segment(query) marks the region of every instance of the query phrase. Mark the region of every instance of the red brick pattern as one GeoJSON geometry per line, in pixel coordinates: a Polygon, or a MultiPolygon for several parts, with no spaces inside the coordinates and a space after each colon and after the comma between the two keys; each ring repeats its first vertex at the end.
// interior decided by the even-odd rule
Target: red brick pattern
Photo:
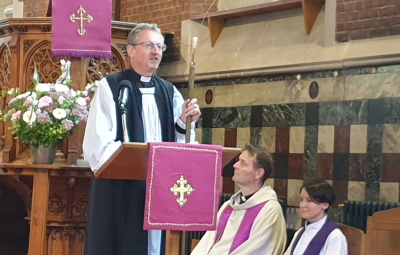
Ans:
{"type": "MultiPolygon", "coordinates": [[[[186,1],[176,0],[121,0],[121,20],[128,22],[140,22],[157,23],[164,32],[174,32],[180,39],[181,21],[188,19],[193,15],[206,12],[209,7],[213,2],[213,0],[190,0],[186,1]]],[[[215,2],[210,10],[211,11],[217,11],[217,2],[215,2]]]]}
{"type": "Polygon", "coordinates": [[[189,19],[193,15],[206,12],[212,3],[211,11],[217,11],[217,1],[209,0],[187,0],[183,1],[179,0],[121,0],[121,20],[127,22],[132,22],[137,23],[144,22],[157,24],[163,32],[173,33],[175,35],[171,38],[166,38],[166,42],[172,40],[172,42],[167,44],[169,48],[163,57],[163,62],[175,61],[180,59],[179,47],[181,34],[181,21],[189,19]],[[171,43],[176,46],[171,48],[171,43]]]}
{"type": "Polygon", "coordinates": [[[19,0],[20,2],[24,2],[24,17],[45,17],[46,15],[47,10],[49,2],[49,0],[19,0]]]}
{"type": "Polygon", "coordinates": [[[336,40],[339,42],[345,42],[355,40],[389,36],[394,35],[400,35],[400,1],[396,0],[337,0],[336,40]]]}
{"type": "MultiPolygon", "coordinates": [[[[46,15],[47,10],[49,2],[49,0],[19,0],[20,2],[24,2],[24,17],[45,17],[46,15]]],[[[113,0],[113,18],[114,16],[115,11],[114,9],[116,0],[113,0]]]]}

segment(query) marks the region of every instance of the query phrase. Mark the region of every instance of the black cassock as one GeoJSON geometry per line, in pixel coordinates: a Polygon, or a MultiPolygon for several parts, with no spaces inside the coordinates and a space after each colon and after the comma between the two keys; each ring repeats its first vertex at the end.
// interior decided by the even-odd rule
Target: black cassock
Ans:
{"type": "MultiPolygon", "coordinates": [[[[146,181],[116,180],[100,179],[92,177],[89,195],[89,208],[87,226],[86,225],[85,255],[147,255],[148,236],[148,232],[143,230],[144,212],[146,185],[146,181]]],[[[150,82],[146,83],[140,81],[141,76],[132,69],[128,69],[119,73],[111,75],[106,78],[111,89],[116,107],[117,125],[117,134],[116,141],[123,141],[123,132],[121,118],[118,107],[119,83],[123,80],[127,80],[131,82],[130,95],[131,100],[128,101],[128,107],[127,120],[128,132],[131,142],[144,142],[144,135],[142,115],[142,98],[139,87],[155,87],[155,98],[159,114],[162,132],[162,140],[168,142],[175,142],[175,129],[173,111],[173,103],[174,89],[172,84],[156,76],[152,76],[150,82]]],[[[165,254],[165,241],[162,244],[161,254],[165,254]]],[[[133,163],[131,171],[135,171],[135,166],[133,163]]],[[[165,238],[165,232],[163,232],[163,241],[165,238]]]]}

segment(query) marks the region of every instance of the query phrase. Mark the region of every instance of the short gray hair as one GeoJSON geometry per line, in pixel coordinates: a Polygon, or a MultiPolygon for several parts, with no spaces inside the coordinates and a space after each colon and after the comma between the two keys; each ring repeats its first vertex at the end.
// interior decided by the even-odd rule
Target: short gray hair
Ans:
{"type": "Polygon", "coordinates": [[[138,23],[135,28],[133,28],[129,34],[127,39],[127,43],[131,45],[137,43],[138,43],[139,37],[140,32],[144,30],[151,30],[156,32],[163,36],[160,28],[158,28],[157,24],[143,23],[138,23]]]}

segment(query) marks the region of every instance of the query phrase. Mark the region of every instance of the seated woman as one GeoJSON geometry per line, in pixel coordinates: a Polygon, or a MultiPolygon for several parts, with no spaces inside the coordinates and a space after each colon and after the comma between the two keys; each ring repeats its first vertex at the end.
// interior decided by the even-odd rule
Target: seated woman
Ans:
{"type": "Polygon", "coordinates": [[[348,253],[347,242],[345,237],[334,222],[328,219],[326,214],[335,198],[334,192],[330,184],[325,181],[313,181],[303,185],[300,190],[300,194],[301,198],[300,205],[301,216],[306,220],[305,227],[300,229],[296,232],[290,245],[284,255],[347,255],[348,253]]]}

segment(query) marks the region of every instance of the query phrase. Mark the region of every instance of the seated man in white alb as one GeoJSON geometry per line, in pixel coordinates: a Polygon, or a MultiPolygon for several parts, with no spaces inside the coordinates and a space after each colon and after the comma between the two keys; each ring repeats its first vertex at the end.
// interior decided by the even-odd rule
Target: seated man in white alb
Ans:
{"type": "Polygon", "coordinates": [[[276,193],[270,187],[264,185],[265,180],[269,177],[272,171],[272,160],[270,155],[263,149],[259,147],[251,145],[247,145],[244,152],[241,153],[239,160],[234,166],[235,171],[232,180],[240,187],[240,191],[232,196],[231,199],[223,204],[218,213],[217,230],[207,232],[190,255],[235,255],[239,254],[244,255],[281,255],[284,251],[286,240],[286,226],[281,207],[278,201],[276,193]]]}

